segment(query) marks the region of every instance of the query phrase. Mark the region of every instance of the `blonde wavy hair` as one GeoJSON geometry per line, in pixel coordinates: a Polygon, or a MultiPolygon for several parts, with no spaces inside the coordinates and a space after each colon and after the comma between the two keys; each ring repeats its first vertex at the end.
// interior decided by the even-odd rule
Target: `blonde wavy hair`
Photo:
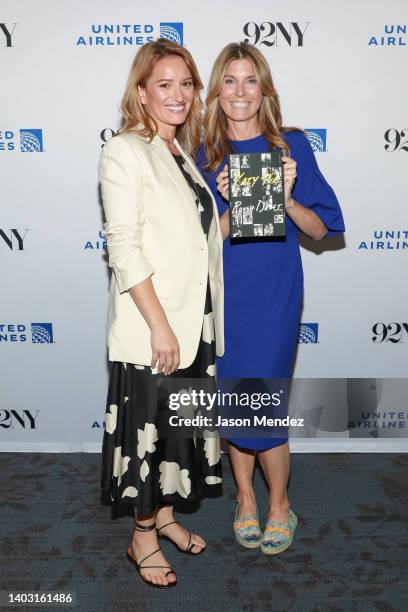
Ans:
{"type": "Polygon", "coordinates": [[[132,131],[151,141],[158,132],[158,127],[154,119],[140,100],[138,92],[138,86],[144,88],[158,61],[166,57],[177,56],[183,59],[192,76],[194,91],[193,101],[185,123],[176,129],[176,138],[189,153],[194,154],[199,147],[202,122],[202,103],[200,97],[200,92],[203,86],[194,61],[189,51],[176,43],[159,37],[156,41],[146,43],[141,47],[134,58],[128,78],[124,95],[121,102],[122,126],[119,133],[132,131]]]}
{"type": "Polygon", "coordinates": [[[223,84],[225,73],[231,61],[243,59],[250,61],[253,66],[256,79],[261,89],[263,96],[258,113],[258,125],[261,132],[272,148],[281,147],[289,156],[290,150],[282,136],[283,132],[298,130],[298,128],[282,127],[282,117],[278,95],[273,83],[271,72],[267,61],[261,52],[255,47],[244,42],[231,43],[222,49],[216,60],[212,70],[206,102],[206,110],[204,118],[204,147],[208,163],[205,169],[213,171],[217,169],[226,154],[233,152],[231,144],[227,134],[227,119],[219,103],[219,95],[223,84]]]}

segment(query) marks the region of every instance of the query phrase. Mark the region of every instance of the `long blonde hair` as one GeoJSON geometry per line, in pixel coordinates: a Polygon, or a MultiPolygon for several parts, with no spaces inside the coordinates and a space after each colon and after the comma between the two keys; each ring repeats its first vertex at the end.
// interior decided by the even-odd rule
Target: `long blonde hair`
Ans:
{"type": "Polygon", "coordinates": [[[261,52],[255,47],[244,42],[231,43],[222,49],[216,60],[211,74],[208,93],[206,101],[206,110],[204,118],[204,147],[208,163],[206,168],[212,171],[216,170],[226,154],[232,152],[231,144],[227,134],[227,119],[219,103],[219,96],[227,68],[233,60],[245,59],[250,61],[253,66],[255,76],[263,95],[262,101],[258,113],[258,122],[259,128],[265,138],[270,144],[271,148],[279,147],[289,153],[289,148],[281,134],[288,131],[297,130],[297,128],[282,127],[282,117],[278,95],[273,83],[271,72],[267,61],[261,52]]]}
{"type": "Polygon", "coordinates": [[[176,138],[187,151],[194,154],[199,146],[202,121],[202,106],[200,95],[203,86],[194,61],[189,51],[176,43],[159,37],[156,41],[145,43],[138,51],[133,61],[122,100],[121,111],[123,118],[122,127],[118,132],[135,132],[151,141],[158,131],[157,125],[154,119],[148,112],[145,106],[141,103],[138,92],[138,86],[144,88],[157,62],[165,57],[178,56],[183,59],[192,76],[194,91],[193,101],[185,123],[176,129],[176,138]]]}

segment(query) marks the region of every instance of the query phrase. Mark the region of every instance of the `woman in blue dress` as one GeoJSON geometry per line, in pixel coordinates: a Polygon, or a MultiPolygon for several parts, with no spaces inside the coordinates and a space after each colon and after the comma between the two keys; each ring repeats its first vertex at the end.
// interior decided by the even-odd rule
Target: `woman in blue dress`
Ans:
{"type": "MultiPolygon", "coordinates": [[[[257,48],[245,43],[231,43],[223,49],[216,60],[210,80],[205,121],[205,138],[198,155],[198,163],[217,200],[224,240],[225,322],[225,354],[216,365],[219,379],[254,378],[288,378],[292,376],[303,297],[303,273],[298,238],[301,232],[315,240],[344,231],[343,217],[336,196],[321,173],[305,133],[299,129],[282,127],[282,119],[278,97],[267,61],[257,48]],[[280,241],[234,242],[229,241],[227,155],[232,152],[240,153],[267,152],[274,149],[283,152],[286,223],[286,238],[280,241]]],[[[272,431],[269,438],[229,439],[230,457],[237,485],[237,505],[234,526],[235,536],[242,545],[251,548],[260,547],[265,554],[274,554],[284,551],[291,543],[297,520],[289,504],[287,489],[290,461],[287,433],[278,437],[272,431]],[[252,484],[256,455],[269,485],[268,519],[263,535],[260,528],[255,495],[252,484]]]]}

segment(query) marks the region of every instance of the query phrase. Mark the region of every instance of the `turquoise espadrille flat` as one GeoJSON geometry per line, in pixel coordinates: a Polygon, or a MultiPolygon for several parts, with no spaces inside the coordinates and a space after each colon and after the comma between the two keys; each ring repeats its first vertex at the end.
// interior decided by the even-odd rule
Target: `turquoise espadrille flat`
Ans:
{"type": "Polygon", "coordinates": [[[233,527],[235,536],[238,542],[243,546],[247,548],[258,548],[260,545],[262,540],[262,536],[260,528],[257,508],[255,514],[242,515],[238,517],[238,511],[239,505],[237,505],[233,527]]]}
{"type": "Polygon", "coordinates": [[[288,521],[284,522],[273,520],[267,522],[264,533],[261,545],[261,549],[264,554],[273,555],[284,551],[291,545],[297,524],[297,518],[294,512],[289,507],[288,512],[288,521]]]}

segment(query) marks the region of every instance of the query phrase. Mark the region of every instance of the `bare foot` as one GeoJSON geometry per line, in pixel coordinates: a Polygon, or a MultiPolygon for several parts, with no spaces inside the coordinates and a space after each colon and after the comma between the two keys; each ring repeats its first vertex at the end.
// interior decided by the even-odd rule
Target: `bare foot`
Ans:
{"type": "Polygon", "coordinates": [[[175,573],[166,574],[172,569],[169,565],[161,550],[158,543],[157,533],[155,529],[147,532],[134,531],[132,539],[132,550],[133,558],[140,564],[141,562],[140,572],[143,578],[147,581],[160,586],[167,586],[178,581],[175,573]],[[142,561],[146,557],[152,553],[156,551],[153,555],[142,561]],[[165,566],[163,567],[147,567],[144,569],[145,566],[165,566]]]}
{"type": "Polygon", "coordinates": [[[284,523],[288,523],[288,507],[284,508],[280,507],[269,507],[268,516],[268,521],[274,520],[277,521],[284,523]]]}
{"type": "MultiPolygon", "coordinates": [[[[160,529],[160,522],[157,527],[160,534],[167,537],[177,545],[182,550],[187,552],[187,548],[192,554],[200,554],[206,547],[206,542],[199,536],[197,534],[191,533],[191,541],[190,538],[190,531],[187,529],[177,521],[160,529]]],[[[171,521],[162,522],[164,525],[171,521]]],[[[175,520],[173,516],[173,520],[175,520]]]]}
{"type": "Polygon", "coordinates": [[[256,501],[254,496],[247,497],[237,498],[238,508],[238,518],[242,516],[252,515],[256,515],[257,508],[256,501]]]}

